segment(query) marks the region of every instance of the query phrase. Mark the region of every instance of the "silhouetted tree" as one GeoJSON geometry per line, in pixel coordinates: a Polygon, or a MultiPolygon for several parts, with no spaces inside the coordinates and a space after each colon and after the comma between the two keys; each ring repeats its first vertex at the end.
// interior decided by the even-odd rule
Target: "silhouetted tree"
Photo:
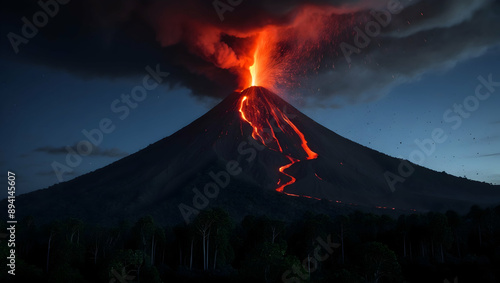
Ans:
{"type": "Polygon", "coordinates": [[[448,223],[453,234],[455,240],[455,244],[457,249],[457,255],[460,259],[461,257],[460,244],[460,240],[458,230],[462,223],[461,217],[459,216],[457,212],[450,210],[448,210],[445,214],[447,218],[448,223]]]}
{"type": "Polygon", "coordinates": [[[440,213],[429,213],[427,215],[429,219],[429,228],[431,241],[431,245],[433,256],[434,254],[434,243],[436,243],[440,248],[441,262],[444,262],[444,252],[443,248],[449,249],[453,240],[451,230],[448,224],[447,218],[444,214],[440,213]]]}
{"type": "Polygon", "coordinates": [[[478,238],[479,247],[483,246],[482,245],[482,236],[481,221],[484,214],[484,211],[477,205],[473,205],[470,209],[469,214],[468,212],[467,218],[468,218],[472,220],[474,226],[476,227],[478,238]]]}
{"type": "Polygon", "coordinates": [[[365,244],[362,250],[361,263],[361,267],[367,282],[378,283],[381,279],[385,279],[390,282],[392,281],[396,282],[400,279],[401,271],[395,253],[382,243],[376,242],[371,242],[366,244],[365,244]]]}

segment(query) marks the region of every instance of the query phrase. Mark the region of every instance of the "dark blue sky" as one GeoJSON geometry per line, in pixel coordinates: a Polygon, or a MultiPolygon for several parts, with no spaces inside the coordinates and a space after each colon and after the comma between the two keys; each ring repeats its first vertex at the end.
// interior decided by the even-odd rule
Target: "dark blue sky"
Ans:
{"type": "MultiPolygon", "coordinates": [[[[81,131],[98,127],[100,119],[109,118],[116,128],[112,133],[103,135],[103,141],[91,156],[83,157],[81,164],[71,173],[63,175],[65,181],[102,167],[176,132],[206,112],[225,96],[230,94],[232,82],[227,82],[229,86],[205,88],[209,81],[189,72],[186,67],[172,67],[168,64],[177,56],[175,45],[168,55],[162,55],[162,46],[144,47],[144,42],[132,36],[102,34],[96,37],[101,44],[108,35],[110,41],[119,42],[109,47],[92,43],[80,45],[89,35],[93,37],[100,26],[87,32],[79,30],[70,40],[51,41],[50,32],[59,33],[55,25],[46,27],[50,31],[31,40],[19,54],[14,53],[4,35],[20,24],[18,15],[33,13],[28,10],[19,11],[13,8],[5,13],[9,20],[2,27],[3,39],[1,53],[2,74],[0,82],[1,104],[0,134],[2,138],[0,149],[0,170],[16,172],[18,180],[18,194],[51,186],[59,181],[52,167],[53,162],[65,163],[66,146],[73,146],[86,138],[81,131]],[[111,109],[112,102],[142,83],[146,66],[160,64],[171,73],[160,86],[148,92],[146,97],[123,121],[111,109]],[[72,41],[80,43],[66,52],[72,41]],[[142,53],[133,56],[139,47],[142,53]],[[95,50],[103,52],[95,55],[95,50]]],[[[500,85],[485,100],[471,99],[480,83],[478,76],[500,82],[500,49],[498,36],[490,36],[486,30],[473,30],[485,24],[474,25],[473,16],[462,18],[462,12],[450,17],[449,24],[440,26],[432,21],[424,22],[414,31],[397,26],[387,31],[387,38],[393,32],[403,29],[403,33],[417,33],[409,42],[389,46],[388,50],[407,50],[390,60],[387,50],[372,46],[357,57],[359,64],[346,67],[342,55],[332,59],[339,67],[341,74],[324,72],[309,81],[321,78],[321,86],[316,93],[301,96],[289,95],[284,90],[280,95],[322,125],[349,139],[392,156],[413,160],[411,155],[420,149],[415,142],[431,138],[435,129],[442,129],[446,135],[446,142],[433,144],[434,150],[421,161],[422,165],[431,169],[490,183],[500,184],[500,85]],[[466,38],[457,38],[457,31],[448,31],[457,25],[466,32],[473,34],[484,34],[487,39],[480,43],[481,37],[475,38],[473,43],[466,38]],[[463,104],[465,100],[479,105],[469,104],[466,118],[458,125],[454,104],[463,104]],[[410,47],[412,42],[417,39],[421,42],[435,36],[436,46],[410,47]],[[446,39],[449,45],[443,45],[439,40],[445,35],[455,37],[446,39]],[[381,64],[365,63],[373,59],[381,64]],[[346,84],[340,88],[339,79],[346,84]],[[428,35],[419,29],[428,29],[428,35]],[[442,115],[447,115],[450,121],[446,121],[442,115]]],[[[497,8],[493,23],[498,31],[498,6],[491,1],[480,1],[483,9],[497,8]]],[[[79,23],[69,21],[68,29],[79,23]]],[[[67,16],[61,16],[60,21],[67,21],[67,16]]]]}

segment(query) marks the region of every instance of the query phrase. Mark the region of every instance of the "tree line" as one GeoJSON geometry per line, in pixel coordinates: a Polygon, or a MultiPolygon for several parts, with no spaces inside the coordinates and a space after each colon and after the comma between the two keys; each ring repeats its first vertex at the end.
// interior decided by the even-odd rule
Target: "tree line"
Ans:
{"type": "Polygon", "coordinates": [[[161,226],[150,216],[145,216],[132,223],[124,221],[112,227],[106,227],[85,223],[82,219],[69,218],[37,226],[36,217],[29,216],[18,222],[16,234],[16,276],[7,275],[6,260],[9,251],[4,239],[0,239],[0,282],[220,282],[499,282],[500,276],[500,236],[500,207],[484,209],[474,205],[465,216],[452,211],[402,215],[397,218],[358,211],[345,215],[332,216],[307,212],[299,219],[287,223],[268,216],[247,215],[241,222],[235,222],[225,210],[217,208],[201,211],[191,223],[172,226],[161,226]]]}

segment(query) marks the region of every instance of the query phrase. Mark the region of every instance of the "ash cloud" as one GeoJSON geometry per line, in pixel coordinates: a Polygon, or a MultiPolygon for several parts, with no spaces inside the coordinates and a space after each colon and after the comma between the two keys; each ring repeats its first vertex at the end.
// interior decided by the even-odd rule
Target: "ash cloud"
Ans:
{"type": "Polygon", "coordinates": [[[490,48],[496,46],[500,43],[500,36],[496,27],[500,22],[500,7],[499,2],[488,1],[443,1],[439,3],[428,1],[421,1],[405,8],[400,14],[392,16],[391,24],[378,37],[372,38],[370,45],[359,53],[351,56],[352,62],[348,67],[350,71],[345,72],[346,61],[338,58],[339,65],[333,70],[327,70],[311,80],[310,84],[318,87],[322,91],[316,91],[317,97],[324,98],[335,94],[345,96],[348,101],[354,103],[364,100],[363,94],[370,93],[371,95],[382,96],[395,86],[410,81],[417,80],[424,74],[428,72],[446,70],[452,68],[461,61],[480,56],[490,48]]]}
{"type": "Polygon", "coordinates": [[[22,17],[32,18],[33,13],[41,10],[36,1],[20,0],[5,2],[0,15],[4,22],[0,28],[2,36],[1,58],[5,59],[45,65],[85,77],[106,77],[111,78],[141,75],[145,65],[161,63],[162,70],[170,72],[169,83],[190,88],[194,95],[222,98],[241,86],[241,80],[252,60],[253,43],[258,32],[268,27],[276,28],[279,32],[276,42],[278,53],[275,66],[280,67],[277,74],[277,86],[284,93],[291,92],[300,93],[311,101],[321,103],[335,97],[343,97],[350,103],[375,99],[399,84],[418,79],[424,73],[438,69],[450,68],[459,62],[479,55],[500,42],[497,26],[500,21],[500,2],[491,0],[400,1],[405,8],[399,13],[392,16],[390,23],[381,29],[380,34],[370,39],[369,44],[350,56],[351,61],[348,65],[340,46],[343,41],[354,46],[355,27],[364,30],[366,23],[374,20],[370,13],[371,9],[385,9],[389,0],[378,1],[360,0],[356,1],[338,0],[250,1],[244,0],[231,11],[226,11],[222,22],[211,1],[148,1],[128,0],[124,1],[72,0],[66,5],[61,5],[58,13],[26,44],[21,44],[16,56],[6,35],[11,31],[21,35],[22,17]],[[315,7],[309,16],[302,14],[306,7],[315,7]]]}

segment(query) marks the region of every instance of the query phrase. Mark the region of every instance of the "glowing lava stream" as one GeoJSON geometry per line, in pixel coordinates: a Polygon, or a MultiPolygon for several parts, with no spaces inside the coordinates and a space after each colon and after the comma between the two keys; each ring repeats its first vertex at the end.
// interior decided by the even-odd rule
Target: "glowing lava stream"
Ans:
{"type": "Polygon", "coordinates": [[[251,75],[251,86],[256,86],[256,75],[258,67],[257,58],[257,53],[255,53],[254,58],[254,64],[251,66],[249,68],[251,75]]]}
{"type": "Polygon", "coordinates": [[[258,59],[262,58],[262,56],[258,57],[259,53],[261,53],[262,49],[265,44],[263,38],[264,40],[264,36],[265,35],[261,34],[257,37],[257,44],[256,49],[254,52],[254,60],[253,65],[249,67],[250,74],[251,78],[251,82],[250,86],[257,86],[257,74],[260,70],[259,69],[259,64],[260,66],[258,59]]]}
{"type": "MultiPolygon", "coordinates": [[[[300,196],[284,192],[284,188],[296,182],[296,178],[285,171],[300,160],[283,151],[282,145],[285,147],[284,141],[280,142],[276,135],[271,122],[276,122],[276,126],[285,134],[296,134],[300,140],[300,145],[307,155],[306,160],[316,159],[319,155],[311,150],[308,145],[304,135],[288,117],[279,108],[275,106],[273,101],[269,100],[266,96],[259,97],[256,101],[253,101],[254,95],[249,95],[241,97],[239,111],[241,114],[241,118],[253,128],[252,136],[255,140],[259,141],[269,149],[283,153],[290,163],[282,166],[278,169],[280,173],[290,178],[290,181],[283,184],[281,178],[277,184],[278,186],[277,191],[292,196],[300,196]]],[[[250,77],[248,80],[249,87],[259,86],[272,87],[273,83],[272,79],[274,76],[268,70],[274,66],[270,60],[273,48],[268,39],[273,37],[267,31],[263,31],[256,37],[253,65],[249,67],[250,77]]],[[[253,89],[249,89],[250,93],[257,90],[253,89]]],[[[313,198],[308,196],[303,196],[306,197],[313,198]]]]}
{"type": "MultiPolygon", "coordinates": [[[[264,145],[270,149],[284,153],[280,143],[271,125],[267,116],[271,117],[275,120],[278,127],[283,133],[286,133],[284,128],[285,124],[280,121],[284,121],[293,131],[300,138],[301,146],[307,155],[306,159],[309,160],[316,159],[319,155],[311,150],[308,145],[304,135],[288,117],[282,112],[276,108],[263,97],[263,102],[269,105],[271,109],[258,109],[257,103],[251,104],[249,96],[243,96],[240,102],[239,112],[241,113],[241,118],[249,124],[253,128],[252,137],[256,140],[260,140],[264,145]],[[261,130],[264,134],[263,120],[269,126],[270,132],[270,136],[266,139],[260,132],[261,130]],[[245,112],[244,107],[250,107],[251,112],[245,112]],[[273,142],[275,142],[278,148],[276,149],[271,147],[273,142]],[[279,113],[279,118],[277,113],[279,113]]],[[[281,185],[282,180],[280,179],[277,184],[279,187],[275,190],[290,196],[294,196],[298,197],[303,195],[292,194],[284,192],[284,188],[296,182],[296,178],[291,175],[286,173],[285,170],[301,160],[285,154],[285,156],[291,162],[279,168],[279,172],[289,177],[291,180],[281,185]]],[[[313,198],[308,196],[303,196],[306,197],[313,198]]]]}

